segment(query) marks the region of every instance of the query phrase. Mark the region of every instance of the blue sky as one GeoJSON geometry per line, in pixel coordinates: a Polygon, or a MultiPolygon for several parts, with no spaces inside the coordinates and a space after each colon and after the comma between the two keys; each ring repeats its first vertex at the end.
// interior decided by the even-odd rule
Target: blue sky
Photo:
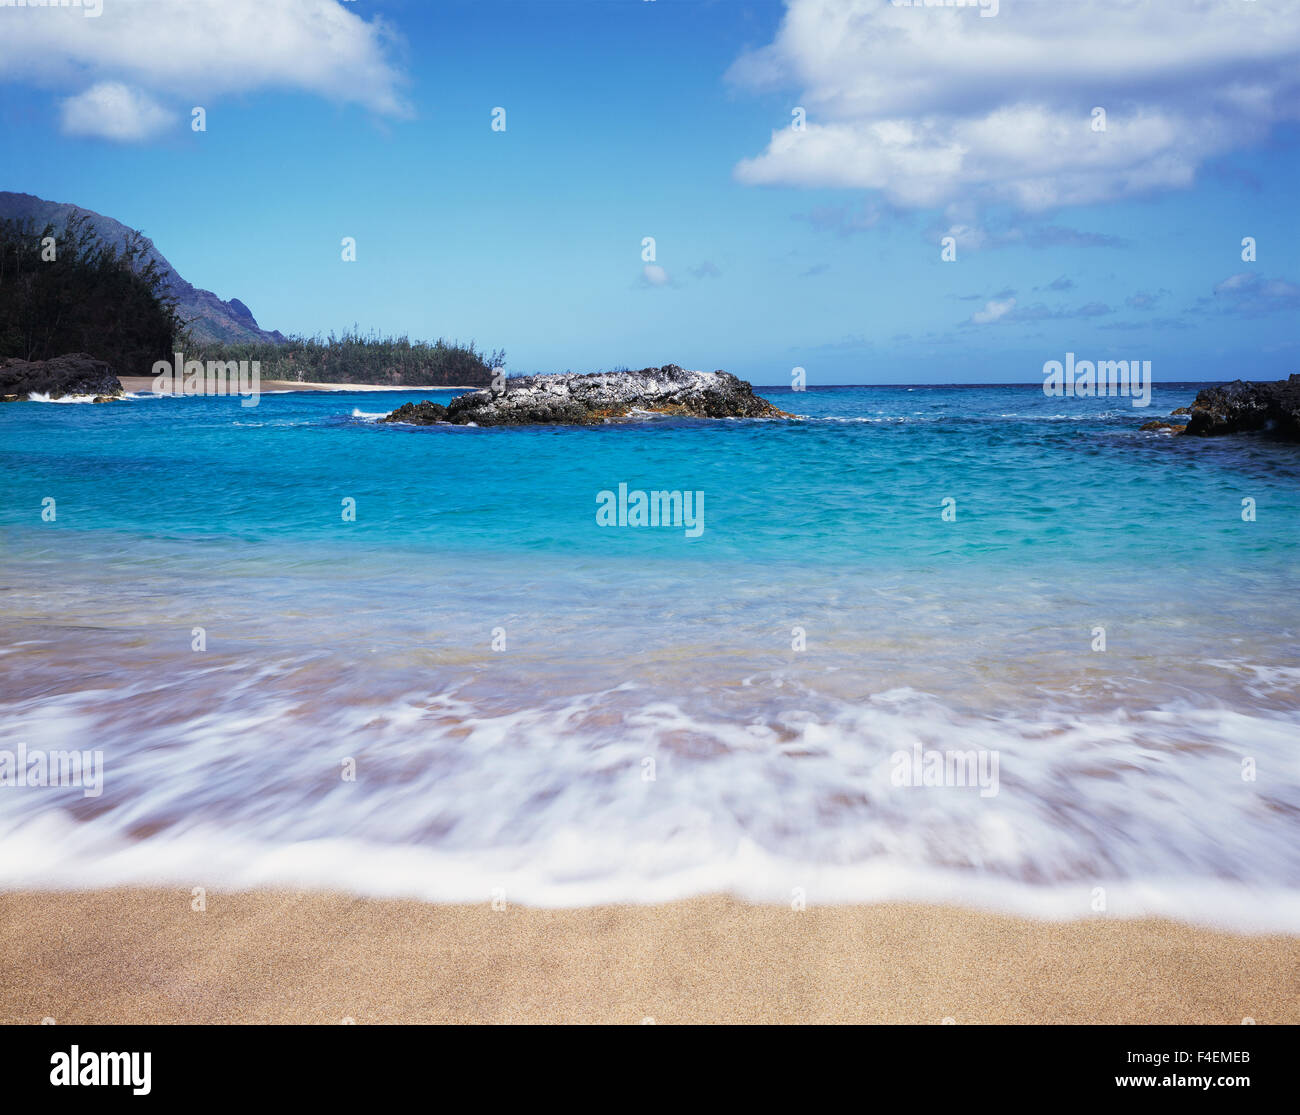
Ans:
{"type": "Polygon", "coordinates": [[[1245,5],[1123,5],[1107,0],[1046,8],[1003,0],[999,12],[906,10],[864,0],[751,3],[735,0],[562,0],[425,4],[300,0],[265,23],[269,4],[103,0],[103,15],[0,7],[0,187],[82,205],[143,229],[189,281],[246,302],[264,327],[308,334],[352,327],[504,347],[511,372],[677,364],[731,370],[759,384],[788,383],[793,366],[805,367],[809,383],[1041,381],[1043,362],[1064,357],[1151,359],[1157,380],[1279,377],[1299,370],[1296,324],[1300,303],[1295,194],[1300,145],[1296,90],[1300,8],[1289,0],[1245,5]],[[191,106],[206,107],[207,132],[190,130],[191,106]],[[340,260],[342,237],[356,237],[357,261],[340,260]],[[654,269],[641,258],[643,237],[656,238],[654,269]],[[1242,261],[1244,236],[1257,239],[1257,261],[1242,261]],[[940,259],[943,236],[955,238],[956,261],[940,259]],[[1097,105],[1108,107],[1104,134],[1090,124],[1097,105]],[[495,106],[506,108],[505,132],[490,127],[495,106]],[[805,107],[807,128],[791,130],[794,107],[805,107]]]}

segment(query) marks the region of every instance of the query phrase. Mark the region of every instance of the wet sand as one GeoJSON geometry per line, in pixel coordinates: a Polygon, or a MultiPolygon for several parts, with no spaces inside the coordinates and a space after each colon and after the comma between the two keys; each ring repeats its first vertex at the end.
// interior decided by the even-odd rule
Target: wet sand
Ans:
{"type": "Polygon", "coordinates": [[[1300,1023],[1300,937],[1234,935],[1157,920],[1050,923],[920,904],[814,907],[801,911],[710,897],[651,906],[615,906],[560,910],[449,905],[282,891],[206,895],[206,912],[196,912],[186,889],[120,889],[94,892],[10,892],[0,896],[0,1023],[325,1023],[644,1023],[943,1023],[1242,1023],[1300,1023]]]}

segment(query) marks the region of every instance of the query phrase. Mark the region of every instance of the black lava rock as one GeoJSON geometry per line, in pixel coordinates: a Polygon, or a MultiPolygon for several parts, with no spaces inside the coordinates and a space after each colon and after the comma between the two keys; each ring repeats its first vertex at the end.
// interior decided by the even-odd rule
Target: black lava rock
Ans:
{"type": "Polygon", "coordinates": [[[53,398],[72,395],[109,396],[117,397],[123,395],[123,388],[108,363],[84,353],[65,354],[45,361],[26,361],[15,358],[0,360],[0,397],[11,396],[26,399],[30,393],[46,394],[53,398]]]}

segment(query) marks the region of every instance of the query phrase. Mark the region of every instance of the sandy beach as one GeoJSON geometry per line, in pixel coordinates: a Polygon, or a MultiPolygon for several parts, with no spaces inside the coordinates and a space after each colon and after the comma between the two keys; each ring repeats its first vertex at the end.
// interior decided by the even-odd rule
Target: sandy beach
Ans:
{"type": "MultiPolygon", "coordinates": [[[[474,390],[471,385],[402,385],[398,386],[369,384],[304,382],[275,380],[261,380],[258,387],[261,393],[288,391],[321,392],[331,391],[348,392],[474,390]]],[[[120,376],[119,380],[126,393],[152,393],[154,377],[141,376],[120,376]]]]}
{"type": "Polygon", "coordinates": [[[444,905],[277,891],[206,895],[206,912],[195,912],[184,889],[120,889],[95,892],[13,892],[0,895],[0,1023],[322,1023],[626,1023],[943,1023],[1222,1023],[1300,1023],[1300,938],[1231,935],[1160,921],[1047,923],[916,904],[789,909],[711,897],[646,907],[615,906],[562,910],[444,905]]]}

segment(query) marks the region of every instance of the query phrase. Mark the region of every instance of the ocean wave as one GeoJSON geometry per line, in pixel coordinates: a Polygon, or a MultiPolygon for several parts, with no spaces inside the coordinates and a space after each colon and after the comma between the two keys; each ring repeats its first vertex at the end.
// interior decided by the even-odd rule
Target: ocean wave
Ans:
{"type": "Polygon", "coordinates": [[[1300,788],[1295,716],[1177,706],[1083,714],[1064,709],[995,717],[956,713],[924,693],[901,687],[849,705],[796,689],[780,713],[746,722],[720,717],[633,683],[504,711],[456,690],[347,705],[325,701],[338,687],[325,681],[295,697],[285,692],[283,668],[235,675],[214,667],[195,683],[201,712],[147,682],[12,704],[4,711],[0,747],[102,747],[105,788],[95,799],[76,789],[5,788],[0,806],[0,887],[160,882],[227,886],[296,885],[444,901],[481,901],[498,885],[522,902],[544,906],[657,901],[715,890],[780,903],[801,887],[811,903],[913,899],[971,904],[1045,917],[1090,917],[1100,887],[1111,916],[1165,916],[1238,928],[1300,931],[1300,862],[1294,838],[1300,788]],[[899,758],[933,752],[997,755],[995,787],[898,785],[899,758]],[[1244,758],[1264,773],[1254,782],[1241,776],[1244,758]],[[133,709],[129,725],[104,709],[133,709]],[[354,761],[355,781],[339,773],[354,761]]]}
{"type": "Polygon", "coordinates": [[[516,850],[448,853],[425,847],[395,846],[344,837],[271,844],[205,825],[138,843],[109,837],[64,815],[51,814],[0,831],[0,889],[98,889],[110,886],[202,886],[214,889],[298,888],[445,903],[484,903],[498,895],[521,905],[556,908],[666,902],[720,892],[755,903],[824,905],[907,901],[962,906],[1046,920],[1165,918],[1245,933],[1295,933],[1300,930],[1300,892],[1280,887],[1255,887],[1220,879],[1096,877],[1084,883],[1034,884],[881,860],[848,866],[806,862],[774,854],[747,840],[728,846],[674,840],[627,844],[617,839],[597,842],[608,871],[594,878],[591,835],[577,827],[558,832],[523,855],[516,850]],[[675,865],[646,875],[637,865],[672,857],[675,865]],[[1098,887],[1105,893],[1105,910],[1096,909],[1098,887]]]}
{"type": "Polygon", "coordinates": [[[33,402],[63,404],[72,404],[93,403],[97,395],[64,395],[52,398],[49,393],[29,392],[28,401],[33,402]]]}
{"type": "Polygon", "coordinates": [[[888,414],[871,416],[807,415],[800,414],[794,416],[802,421],[848,424],[913,424],[922,425],[958,423],[988,425],[1007,420],[1015,420],[1027,422],[1066,422],[1089,423],[1109,422],[1147,416],[1123,411],[1103,411],[1089,414],[1061,414],[1009,413],[984,415],[955,412],[943,414],[916,413],[909,415],[888,414]]]}

